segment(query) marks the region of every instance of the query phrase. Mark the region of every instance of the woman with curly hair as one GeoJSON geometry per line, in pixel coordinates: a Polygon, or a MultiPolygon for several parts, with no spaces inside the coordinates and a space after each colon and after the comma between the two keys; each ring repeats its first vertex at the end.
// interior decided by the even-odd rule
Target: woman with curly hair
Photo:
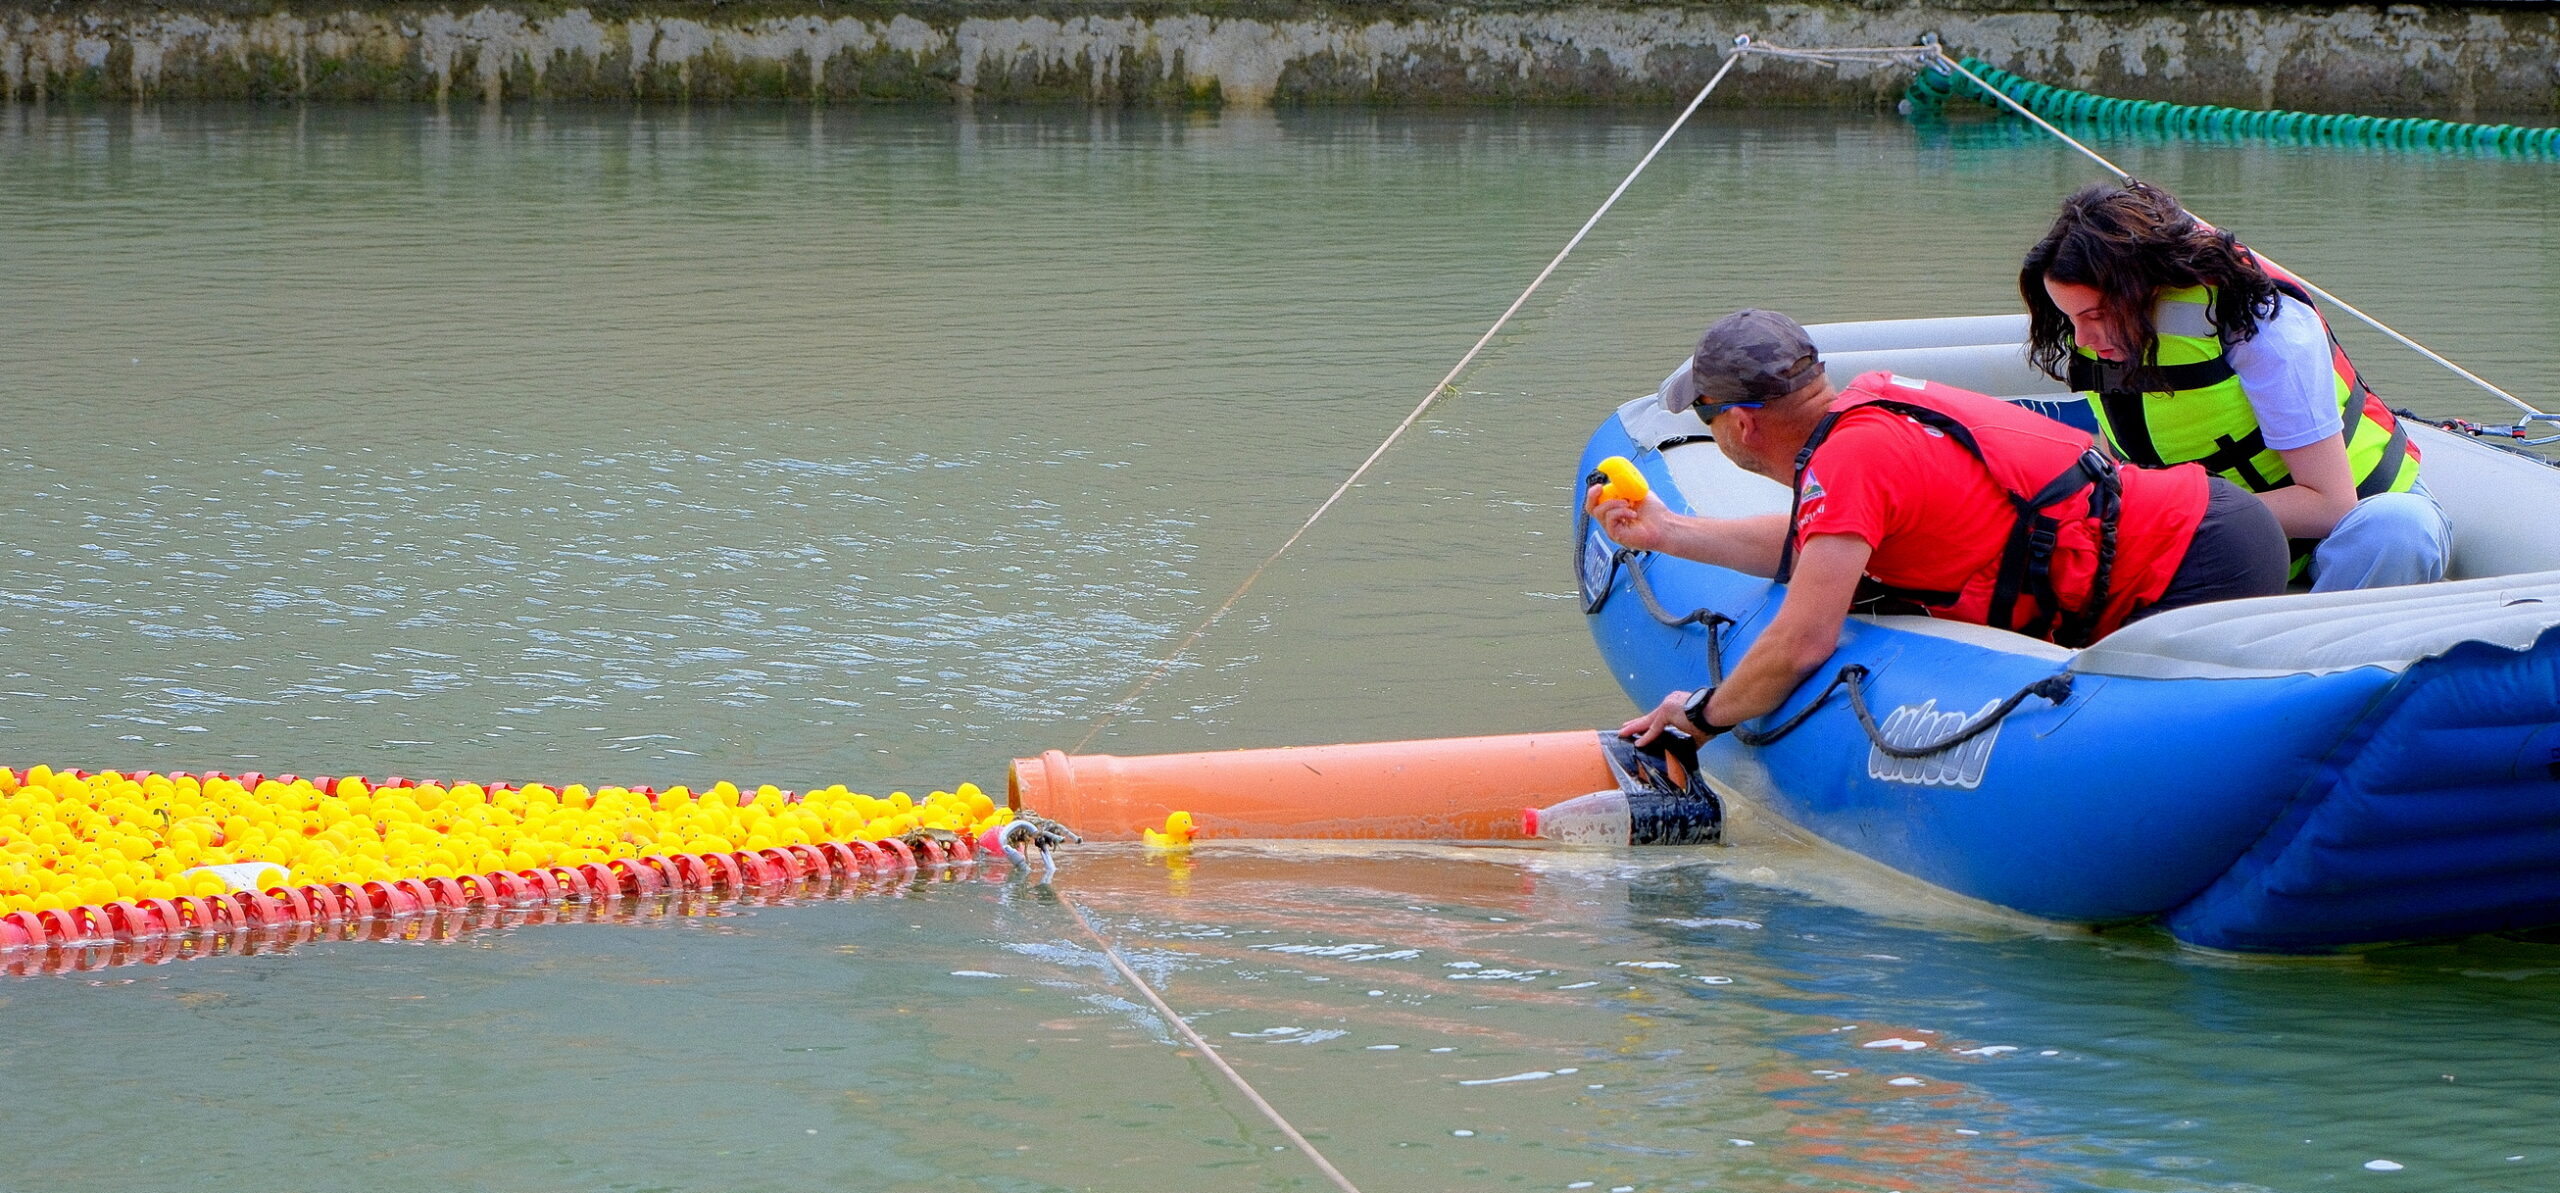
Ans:
{"type": "Polygon", "coordinates": [[[2084,394],[2111,451],[2129,463],[2153,468],[2193,461],[2258,495],[2293,540],[2294,572],[2321,592],[2441,580],[2451,539],[2445,515],[2419,481],[2419,454],[2388,407],[2365,385],[2298,280],[2250,254],[2231,234],[2204,224],[2157,186],[2096,184],[2070,195],[2049,232],[2026,253],[2019,284],[2030,315],[2029,362],[2084,394]]]}

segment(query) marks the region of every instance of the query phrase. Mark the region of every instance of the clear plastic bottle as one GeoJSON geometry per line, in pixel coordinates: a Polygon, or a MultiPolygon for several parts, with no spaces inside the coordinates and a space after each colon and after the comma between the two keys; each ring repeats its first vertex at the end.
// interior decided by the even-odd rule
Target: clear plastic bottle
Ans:
{"type": "Polygon", "coordinates": [[[1570,799],[1548,807],[1523,809],[1523,827],[1527,835],[1575,845],[1624,845],[1630,841],[1631,825],[1628,797],[1623,791],[1606,790],[1570,799]]]}
{"type": "Polygon", "coordinates": [[[1677,793],[1607,790],[1576,797],[1542,809],[1524,809],[1524,833],[1566,844],[1602,846],[1708,844],[1720,840],[1722,816],[1720,803],[1711,795],[1700,797],[1677,793]]]}

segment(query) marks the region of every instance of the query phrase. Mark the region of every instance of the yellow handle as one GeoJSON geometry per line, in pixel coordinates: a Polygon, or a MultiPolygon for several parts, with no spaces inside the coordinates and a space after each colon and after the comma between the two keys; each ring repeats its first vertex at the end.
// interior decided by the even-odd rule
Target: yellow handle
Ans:
{"type": "Polygon", "coordinates": [[[1649,487],[1644,477],[1632,462],[1621,456],[1612,456],[1601,461],[1597,467],[1607,478],[1602,490],[1603,500],[1623,500],[1633,504],[1641,504],[1649,493],[1649,487]]]}

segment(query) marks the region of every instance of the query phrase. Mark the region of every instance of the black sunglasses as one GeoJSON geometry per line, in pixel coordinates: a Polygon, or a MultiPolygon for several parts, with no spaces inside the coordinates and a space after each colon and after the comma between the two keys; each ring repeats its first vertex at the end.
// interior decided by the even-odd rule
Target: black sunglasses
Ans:
{"type": "Polygon", "coordinates": [[[1714,416],[1730,409],[1759,409],[1765,406],[1765,401],[1759,400],[1724,401],[1711,401],[1701,398],[1692,404],[1691,410],[1704,422],[1711,422],[1714,416]]]}

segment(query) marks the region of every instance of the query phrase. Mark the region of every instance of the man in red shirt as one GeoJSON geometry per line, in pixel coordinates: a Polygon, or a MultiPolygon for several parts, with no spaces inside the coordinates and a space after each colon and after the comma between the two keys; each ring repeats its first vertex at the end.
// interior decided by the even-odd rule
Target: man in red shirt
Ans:
{"type": "Polygon", "coordinates": [[[1668,725],[1705,739],[1774,709],[1831,655],[1852,605],[1887,598],[1931,615],[1990,625],[2078,646],[2148,614],[2205,601],[2282,592],[2289,562],[2283,530],[2261,501],[2192,465],[2160,470],[2117,469],[2084,432],[1995,398],[1877,371],[1835,391],[1804,328],[1782,314],[1748,308],[1717,322],[1702,337],[1685,377],[1675,374],[1662,393],[1666,409],[1695,411],[1736,466],[1793,486],[1796,508],[1788,515],[1724,518],[1676,515],[1658,500],[1603,500],[1596,485],[1585,500],[1615,542],[1781,580],[1788,587],[1779,611],[1720,687],[1673,694],[1621,732],[1648,742],[1668,725]]]}

